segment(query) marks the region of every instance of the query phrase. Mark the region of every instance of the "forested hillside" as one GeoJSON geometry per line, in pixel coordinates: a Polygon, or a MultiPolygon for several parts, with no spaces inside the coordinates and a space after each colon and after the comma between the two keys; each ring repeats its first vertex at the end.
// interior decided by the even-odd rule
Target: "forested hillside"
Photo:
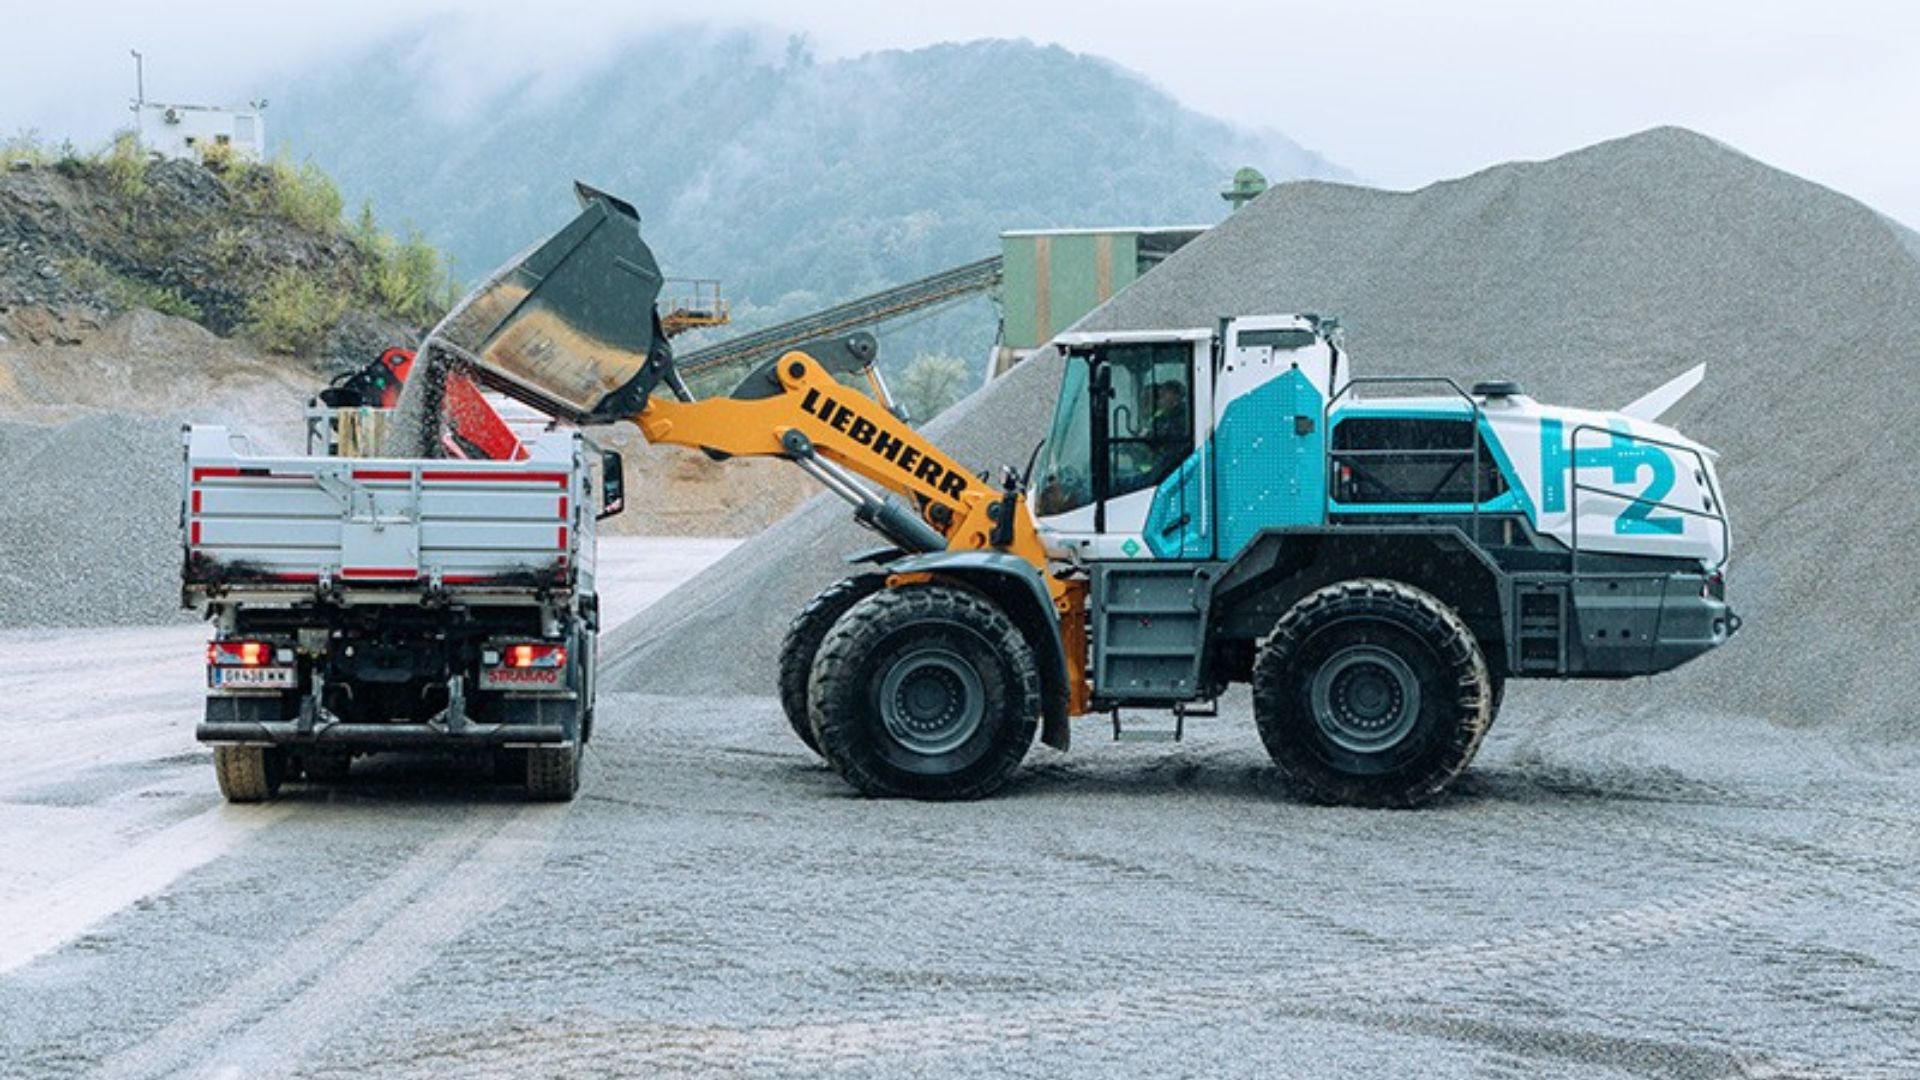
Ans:
{"type": "MultiPolygon", "coordinates": [[[[722,278],[743,326],[793,314],[996,251],[1001,229],[1066,225],[1211,222],[1225,215],[1217,191],[1236,166],[1254,164],[1274,178],[1339,175],[1339,170],[1278,134],[1248,134],[1186,109],[1152,84],[1106,60],[1024,42],[982,41],[819,62],[803,45],[749,32],[711,31],[642,37],[613,52],[614,59],[563,87],[506,85],[455,104],[441,90],[434,34],[393,41],[354,62],[299,76],[274,95],[273,140],[336,175],[351,204],[369,198],[383,220],[412,222],[472,281],[573,213],[569,182],[578,177],[633,201],[668,275],[722,278]]],[[[993,333],[992,312],[980,305],[882,345],[896,361],[936,347],[977,362],[993,333]]]]}

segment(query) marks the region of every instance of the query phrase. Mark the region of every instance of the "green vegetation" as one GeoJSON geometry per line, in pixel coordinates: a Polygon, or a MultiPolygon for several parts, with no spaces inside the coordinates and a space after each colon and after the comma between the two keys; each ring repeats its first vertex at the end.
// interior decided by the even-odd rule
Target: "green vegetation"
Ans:
{"type": "Polygon", "coordinates": [[[72,292],[114,312],[143,307],[199,322],[218,334],[245,333],[273,352],[308,355],[322,347],[349,309],[419,327],[433,324],[457,298],[457,283],[439,252],[411,227],[399,236],[380,227],[368,205],[351,225],[342,220],[342,196],[328,175],[311,161],[295,165],[285,154],[265,164],[249,163],[223,144],[203,148],[199,163],[226,191],[225,199],[144,149],[133,131],[122,131],[96,150],[82,154],[65,142],[55,147],[30,128],[0,140],[0,179],[13,168],[50,169],[104,199],[103,213],[89,217],[81,229],[62,229],[47,255],[72,292]]]}
{"type": "Polygon", "coordinates": [[[350,236],[355,245],[371,264],[363,296],[368,303],[421,326],[435,321],[457,300],[455,281],[436,250],[416,230],[410,229],[403,240],[379,228],[369,203],[364,202],[350,236]]]}
{"type": "Polygon", "coordinates": [[[41,138],[36,128],[22,128],[14,135],[0,141],[0,166],[8,166],[16,162],[23,162],[38,167],[52,165],[60,158],[41,138]]]}
{"type": "MultiPolygon", "coordinates": [[[[274,271],[263,288],[247,301],[244,330],[264,347],[279,352],[303,355],[315,352],[350,305],[357,305],[420,327],[436,321],[452,303],[458,288],[442,256],[414,229],[401,238],[381,228],[367,204],[350,227],[342,221],[342,197],[332,180],[311,160],[295,166],[284,153],[265,165],[245,165],[228,153],[205,161],[210,169],[225,177],[243,212],[284,222],[320,238],[344,238],[357,256],[345,279],[287,266],[274,271]]],[[[223,226],[213,234],[213,252],[225,265],[246,257],[249,226],[223,226]]]]}
{"type": "Polygon", "coordinates": [[[43,139],[37,129],[26,128],[0,142],[0,166],[9,167],[22,163],[35,167],[51,167],[70,177],[103,176],[114,193],[126,199],[137,199],[146,192],[146,175],[151,158],[139,145],[137,134],[129,129],[117,131],[105,145],[89,153],[82,153],[67,139],[55,147],[43,139]]]}
{"type": "Polygon", "coordinates": [[[931,419],[958,401],[974,388],[978,379],[963,360],[955,356],[931,353],[919,355],[907,365],[895,394],[907,407],[914,423],[919,424],[931,419]]]}
{"type": "Polygon", "coordinates": [[[58,261],[61,275],[73,286],[101,296],[116,310],[146,307],[168,315],[195,320],[201,317],[200,307],[174,287],[157,285],[110,269],[85,256],[74,256],[58,261]]]}
{"type": "Polygon", "coordinates": [[[275,352],[293,355],[308,355],[316,352],[346,310],[349,298],[346,294],[308,273],[290,267],[274,272],[261,291],[252,296],[247,304],[246,332],[261,346],[275,352]]]}
{"type": "Polygon", "coordinates": [[[214,143],[202,147],[200,152],[201,162],[208,170],[225,177],[243,165],[231,144],[214,143]]]}
{"type": "Polygon", "coordinates": [[[130,130],[116,133],[106,149],[96,157],[98,166],[115,192],[129,200],[138,198],[146,192],[146,174],[149,164],[149,157],[139,144],[137,135],[130,130]]]}
{"type": "Polygon", "coordinates": [[[325,235],[334,235],[340,231],[343,200],[337,187],[324,171],[311,161],[295,165],[284,152],[269,163],[250,167],[237,175],[240,203],[250,212],[282,219],[304,230],[325,235]]]}

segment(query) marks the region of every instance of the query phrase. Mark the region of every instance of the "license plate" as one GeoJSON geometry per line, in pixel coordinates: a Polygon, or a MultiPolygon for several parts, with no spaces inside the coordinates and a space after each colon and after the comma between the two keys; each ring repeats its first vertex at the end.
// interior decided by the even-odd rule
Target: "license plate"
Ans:
{"type": "Polygon", "coordinates": [[[214,667],[209,669],[209,686],[220,689],[293,689],[296,685],[295,670],[291,668],[238,668],[214,667]]]}

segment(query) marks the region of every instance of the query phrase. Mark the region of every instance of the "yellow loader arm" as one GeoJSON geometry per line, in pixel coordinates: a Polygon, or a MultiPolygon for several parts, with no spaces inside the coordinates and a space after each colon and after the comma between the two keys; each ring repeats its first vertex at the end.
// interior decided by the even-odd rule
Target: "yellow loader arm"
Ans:
{"type": "MultiPolygon", "coordinates": [[[[761,456],[791,459],[824,486],[853,504],[856,518],[908,550],[996,550],[1019,557],[1034,567],[1047,583],[1062,636],[1068,670],[1068,711],[1076,716],[1087,711],[1085,581],[1051,574],[1044,545],[1026,508],[1022,479],[1008,473],[998,491],[959,464],[879,401],[837,380],[807,351],[788,352],[759,374],[781,388],[771,396],[683,401],[654,396],[634,419],[649,442],[682,445],[733,456],[761,456]],[[872,494],[849,472],[908,498],[918,513],[872,494]]],[[[885,390],[869,372],[877,391],[885,390]]]]}
{"type": "Polygon", "coordinates": [[[775,365],[782,392],[756,399],[721,398],[687,402],[655,396],[634,419],[649,441],[703,448],[732,456],[780,457],[795,461],[829,488],[844,494],[848,471],[906,498],[917,508],[916,520],[938,534],[941,546],[951,549],[999,549],[1015,553],[1043,569],[1047,560],[1020,494],[997,491],[927,440],[883,404],[835,379],[808,353],[796,350],[784,354],[775,365]]]}

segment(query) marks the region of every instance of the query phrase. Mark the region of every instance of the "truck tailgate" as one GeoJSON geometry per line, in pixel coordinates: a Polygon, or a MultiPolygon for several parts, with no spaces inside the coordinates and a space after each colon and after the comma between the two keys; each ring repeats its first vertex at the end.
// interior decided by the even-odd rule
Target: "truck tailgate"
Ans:
{"type": "Polygon", "coordinates": [[[527,459],[509,462],[253,455],[224,427],[196,425],[187,428],[183,504],[186,584],[188,591],[222,586],[401,585],[483,586],[569,583],[578,565],[579,521],[585,476],[577,434],[553,431],[536,440],[527,459]]]}

